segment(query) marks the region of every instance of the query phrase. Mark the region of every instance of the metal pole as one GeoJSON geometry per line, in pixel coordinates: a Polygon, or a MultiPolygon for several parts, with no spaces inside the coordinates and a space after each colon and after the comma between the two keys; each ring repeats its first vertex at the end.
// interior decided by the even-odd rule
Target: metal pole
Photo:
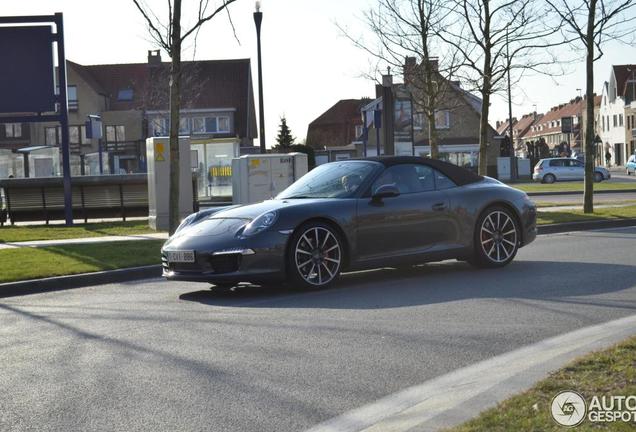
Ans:
{"type": "Polygon", "coordinates": [[[257,11],[253,14],[256,27],[257,37],[257,46],[258,68],[259,103],[259,129],[260,149],[261,153],[266,153],[265,138],[263,93],[262,72],[261,45],[261,34],[262,12],[260,12],[258,4],[257,5],[257,11]]]}
{"type": "Polygon", "coordinates": [[[65,212],[65,221],[67,226],[73,225],[72,198],[70,160],[68,112],[67,87],[66,65],[64,45],[63,18],[63,14],[58,12],[55,17],[57,45],[58,63],[60,112],[61,134],[63,180],[65,212]]]}
{"type": "Polygon", "coordinates": [[[513,138],[513,120],[512,113],[511,90],[510,67],[509,47],[508,38],[508,32],[506,32],[506,56],[508,61],[507,76],[508,109],[509,113],[509,117],[508,122],[510,150],[511,166],[511,176],[513,180],[518,178],[517,171],[516,160],[511,159],[515,156],[515,144],[513,138]]]}

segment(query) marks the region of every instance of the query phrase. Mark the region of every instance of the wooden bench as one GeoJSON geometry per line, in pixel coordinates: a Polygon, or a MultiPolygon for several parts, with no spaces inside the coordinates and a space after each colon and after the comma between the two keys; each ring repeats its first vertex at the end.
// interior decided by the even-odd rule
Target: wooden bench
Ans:
{"type": "MultiPolygon", "coordinates": [[[[102,218],[120,217],[125,221],[127,217],[148,215],[148,197],[147,178],[146,174],[131,174],[127,175],[85,176],[72,178],[72,190],[73,218],[77,219],[102,218]]],[[[23,221],[44,221],[48,224],[50,220],[64,219],[64,197],[62,177],[48,177],[46,178],[30,178],[4,179],[0,180],[0,187],[4,192],[5,220],[0,216],[0,224],[4,224],[7,218],[13,223],[23,221]]]]}

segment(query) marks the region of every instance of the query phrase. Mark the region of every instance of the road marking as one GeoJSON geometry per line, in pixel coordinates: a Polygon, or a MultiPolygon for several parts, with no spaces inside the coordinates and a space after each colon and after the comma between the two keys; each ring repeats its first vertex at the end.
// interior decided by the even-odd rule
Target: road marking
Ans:
{"type": "MultiPolygon", "coordinates": [[[[463,403],[478,396],[482,397],[487,407],[496,405],[500,401],[488,394],[490,389],[508,380],[512,380],[515,393],[534,384],[533,374],[525,373],[534,368],[545,367],[547,371],[556,369],[583,353],[607,347],[636,333],[636,314],[628,317],[564,334],[476,363],[398,392],[371,403],[348,412],[311,428],[308,432],[391,432],[406,431],[416,427],[425,427],[427,422],[454,409],[461,407],[463,403]]],[[[471,417],[477,414],[484,406],[474,412],[463,413],[471,417]]]]}

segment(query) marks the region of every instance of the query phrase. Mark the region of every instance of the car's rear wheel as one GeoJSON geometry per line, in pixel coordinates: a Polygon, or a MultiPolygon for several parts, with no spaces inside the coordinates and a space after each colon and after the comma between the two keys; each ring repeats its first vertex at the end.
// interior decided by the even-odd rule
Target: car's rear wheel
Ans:
{"type": "Polygon", "coordinates": [[[603,175],[599,172],[595,172],[594,175],[594,182],[600,183],[603,179],[603,175]]]}
{"type": "Polygon", "coordinates": [[[319,289],[327,287],[337,279],[340,273],[344,257],[343,242],[336,230],[328,224],[316,221],[307,223],[296,230],[291,240],[287,258],[288,264],[288,273],[292,286],[302,289],[319,289]]]}
{"type": "Polygon", "coordinates": [[[474,243],[474,257],[468,262],[481,267],[503,267],[513,260],[518,250],[520,239],[520,230],[515,218],[510,210],[502,206],[493,206],[485,210],[479,218],[476,226],[474,243]]]}
{"type": "Polygon", "coordinates": [[[543,178],[543,183],[547,183],[550,184],[555,182],[556,181],[556,177],[552,174],[546,174],[543,178]]]}

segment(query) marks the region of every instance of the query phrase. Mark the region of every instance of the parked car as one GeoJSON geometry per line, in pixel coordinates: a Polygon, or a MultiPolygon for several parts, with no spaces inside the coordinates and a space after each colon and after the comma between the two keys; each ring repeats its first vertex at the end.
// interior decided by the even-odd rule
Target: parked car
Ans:
{"type": "MultiPolygon", "coordinates": [[[[543,183],[553,183],[556,181],[564,181],[583,180],[585,176],[584,163],[576,159],[568,158],[549,158],[541,159],[535,166],[533,176],[533,181],[539,181],[543,183]]],[[[596,166],[594,169],[594,181],[598,182],[611,179],[611,174],[605,167],[596,166]]]]}
{"type": "Polygon", "coordinates": [[[636,173],[636,154],[632,155],[631,155],[626,164],[626,169],[627,175],[630,175],[636,173]]]}
{"type": "Polygon", "coordinates": [[[455,258],[482,267],[502,267],[512,261],[518,249],[536,238],[536,206],[524,192],[452,164],[438,160],[402,156],[340,161],[320,165],[287,188],[274,199],[243,206],[233,206],[223,210],[207,209],[188,216],[162,248],[163,275],[170,280],[209,282],[217,286],[232,286],[242,282],[261,283],[286,281],[296,287],[308,289],[327,287],[345,270],[407,265],[455,258]]]}

